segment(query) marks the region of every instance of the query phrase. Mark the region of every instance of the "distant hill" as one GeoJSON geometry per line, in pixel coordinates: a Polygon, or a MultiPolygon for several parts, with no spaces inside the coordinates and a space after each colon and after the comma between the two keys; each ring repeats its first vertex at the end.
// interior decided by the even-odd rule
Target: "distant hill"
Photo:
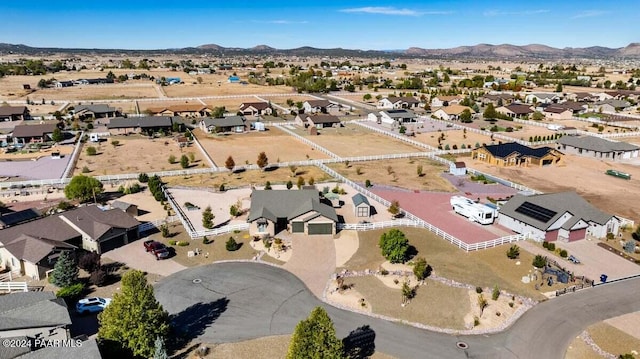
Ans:
{"type": "Polygon", "coordinates": [[[136,55],[141,54],[202,54],[235,55],[273,55],[296,56],[359,57],[405,58],[416,57],[451,59],[494,59],[498,60],[517,59],[554,59],[577,58],[640,58],[640,43],[632,43],[622,48],[610,48],[597,46],[581,48],[556,48],[540,44],[533,44],[521,46],[508,44],[493,45],[489,44],[480,44],[472,46],[462,46],[444,49],[427,49],[416,47],[412,47],[405,50],[366,50],[335,48],[323,49],[306,46],[292,49],[278,49],[265,45],[259,45],[249,48],[224,47],[216,44],[206,44],[195,47],[189,47],[174,49],[140,50],[47,48],[32,47],[21,44],[14,44],[0,43],[0,54],[13,53],[31,55],[44,55],[52,53],[96,53],[100,54],[119,53],[136,55]]]}

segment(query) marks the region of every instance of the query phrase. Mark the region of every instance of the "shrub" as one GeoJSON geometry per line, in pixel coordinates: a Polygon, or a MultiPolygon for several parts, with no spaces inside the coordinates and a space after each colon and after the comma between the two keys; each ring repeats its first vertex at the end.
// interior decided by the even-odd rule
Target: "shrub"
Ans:
{"type": "Polygon", "coordinates": [[[552,242],[548,243],[547,249],[550,251],[555,251],[556,248],[555,243],[550,243],[552,242]]]}
{"type": "Polygon", "coordinates": [[[480,325],[480,321],[478,317],[476,316],[474,316],[474,327],[480,325]]]}
{"type": "Polygon", "coordinates": [[[177,244],[177,241],[173,240],[169,240],[168,243],[169,245],[173,246],[177,244]]]}
{"type": "Polygon", "coordinates": [[[189,244],[189,242],[187,241],[178,241],[176,244],[179,246],[188,246],[189,244]]]}
{"type": "Polygon", "coordinates": [[[56,297],[65,299],[66,303],[70,303],[76,300],[83,294],[84,290],[84,284],[80,283],[78,283],[62,288],[56,292],[56,297]]]}
{"type": "Polygon", "coordinates": [[[286,187],[289,191],[293,186],[293,185],[292,181],[289,180],[286,184],[286,187]]]}
{"type": "Polygon", "coordinates": [[[83,166],[82,171],[80,172],[85,173],[89,173],[90,171],[90,170],[87,166],[83,166]]]}
{"type": "Polygon", "coordinates": [[[96,271],[100,268],[100,255],[95,252],[90,252],[81,256],[78,263],[78,266],[89,273],[92,273],[96,271]]]}
{"type": "Polygon", "coordinates": [[[626,242],[625,242],[623,246],[624,251],[628,253],[634,253],[635,251],[635,242],[634,240],[630,240],[626,242]]]}
{"type": "Polygon", "coordinates": [[[230,237],[228,241],[225,243],[225,247],[227,251],[235,251],[239,249],[239,243],[237,243],[233,237],[230,237]]]}
{"type": "Polygon", "coordinates": [[[519,257],[520,251],[519,253],[519,248],[518,246],[514,244],[509,249],[506,254],[509,259],[516,259],[519,257]]]}
{"type": "Polygon", "coordinates": [[[266,181],[265,186],[264,190],[265,189],[266,190],[270,190],[272,189],[270,181],[266,181]]]}
{"type": "Polygon", "coordinates": [[[170,155],[168,159],[168,161],[170,164],[174,164],[176,163],[176,159],[175,155],[170,155]]]}
{"type": "Polygon", "coordinates": [[[492,291],[492,300],[497,301],[500,295],[500,291],[498,286],[496,285],[495,285],[492,291]]]}
{"type": "Polygon", "coordinates": [[[103,286],[105,282],[107,277],[107,273],[103,270],[101,268],[90,274],[90,282],[95,285],[99,287],[103,286]]]}
{"type": "Polygon", "coordinates": [[[509,302],[508,304],[512,309],[514,306],[514,302],[509,302]]]}
{"type": "Polygon", "coordinates": [[[138,181],[142,183],[147,183],[149,179],[149,176],[145,173],[140,173],[138,177],[138,181]]]}
{"type": "Polygon", "coordinates": [[[418,280],[423,280],[430,275],[432,270],[431,266],[427,263],[426,259],[422,257],[418,257],[415,261],[413,269],[414,274],[418,280]]]}
{"type": "Polygon", "coordinates": [[[189,163],[190,163],[189,159],[186,155],[182,155],[180,159],[180,164],[183,169],[185,169],[189,167],[189,163]]]}
{"type": "Polygon", "coordinates": [[[560,253],[559,253],[562,258],[566,258],[568,256],[568,252],[564,249],[560,250],[560,253]]]}
{"type": "Polygon", "coordinates": [[[532,265],[537,268],[543,268],[546,264],[546,258],[540,255],[536,255],[533,260],[532,265]]]}
{"type": "Polygon", "coordinates": [[[170,234],[169,227],[167,224],[162,224],[160,227],[162,237],[165,238],[169,237],[170,234]]]}
{"type": "Polygon", "coordinates": [[[220,192],[224,192],[226,189],[224,184],[220,184],[219,189],[220,192]]]}
{"type": "Polygon", "coordinates": [[[477,286],[475,289],[476,291],[476,293],[481,294],[483,291],[482,287],[477,286]]]}
{"type": "Polygon", "coordinates": [[[385,276],[389,274],[388,270],[384,269],[381,269],[380,272],[381,275],[385,276]]]}
{"type": "Polygon", "coordinates": [[[205,245],[210,243],[209,239],[205,236],[204,236],[202,240],[202,244],[206,244],[205,245]]]}
{"type": "Polygon", "coordinates": [[[89,156],[95,156],[97,153],[96,147],[90,146],[86,148],[86,154],[89,156]]]}
{"type": "Polygon", "coordinates": [[[542,243],[543,248],[548,249],[549,242],[545,241],[542,243]]]}
{"type": "Polygon", "coordinates": [[[233,217],[237,217],[240,213],[238,206],[235,204],[230,206],[230,215],[233,217]]]}

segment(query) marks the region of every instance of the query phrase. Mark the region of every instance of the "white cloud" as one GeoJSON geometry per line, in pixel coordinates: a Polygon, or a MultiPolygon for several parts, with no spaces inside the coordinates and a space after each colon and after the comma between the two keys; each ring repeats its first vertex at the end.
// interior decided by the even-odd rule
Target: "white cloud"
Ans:
{"type": "Polygon", "coordinates": [[[340,10],[340,12],[349,13],[354,13],[377,14],[385,15],[408,16],[436,15],[444,15],[451,14],[451,11],[421,11],[410,9],[405,8],[383,7],[370,7],[351,8],[345,9],[340,10]]]}
{"type": "Polygon", "coordinates": [[[541,14],[550,12],[550,10],[542,9],[535,9],[533,10],[512,11],[494,10],[488,10],[483,13],[483,15],[488,17],[505,16],[523,16],[541,14]]]}
{"type": "Polygon", "coordinates": [[[587,10],[578,13],[571,18],[574,19],[585,18],[601,16],[606,14],[610,12],[607,11],[597,10],[587,10]]]}

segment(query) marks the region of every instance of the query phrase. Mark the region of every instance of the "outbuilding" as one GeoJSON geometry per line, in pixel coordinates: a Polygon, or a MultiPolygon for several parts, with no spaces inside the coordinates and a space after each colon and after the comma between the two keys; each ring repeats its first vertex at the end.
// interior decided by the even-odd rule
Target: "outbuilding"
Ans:
{"type": "Polygon", "coordinates": [[[354,215],[357,217],[370,217],[371,213],[371,206],[367,198],[363,194],[358,193],[352,197],[353,204],[354,208],[354,215]]]}

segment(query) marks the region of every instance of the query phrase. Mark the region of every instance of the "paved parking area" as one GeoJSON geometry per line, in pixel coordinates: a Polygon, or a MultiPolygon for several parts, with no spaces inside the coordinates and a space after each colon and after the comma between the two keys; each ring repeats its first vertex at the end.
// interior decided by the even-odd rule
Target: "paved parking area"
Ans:
{"type": "Polygon", "coordinates": [[[15,176],[26,179],[43,179],[60,178],[72,155],[67,155],[60,159],[53,159],[49,156],[43,157],[36,161],[29,160],[25,161],[2,161],[0,167],[0,176],[15,176]]]}
{"type": "Polygon", "coordinates": [[[596,240],[580,240],[572,243],[555,242],[557,248],[566,249],[570,255],[577,257],[582,262],[579,264],[574,264],[531,242],[520,242],[519,245],[528,251],[534,254],[538,254],[552,257],[568,269],[579,275],[583,275],[598,282],[601,274],[607,274],[609,279],[615,279],[637,274],[640,274],[640,266],[630,262],[602,248],[598,247],[596,240]]]}
{"type": "Polygon", "coordinates": [[[172,259],[156,260],[152,254],[146,252],[143,245],[143,241],[149,239],[147,238],[138,240],[116,249],[103,253],[103,256],[112,260],[123,263],[129,267],[135,269],[164,276],[167,276],[185,269],[186,267],[176,262],[172,259]]]}

